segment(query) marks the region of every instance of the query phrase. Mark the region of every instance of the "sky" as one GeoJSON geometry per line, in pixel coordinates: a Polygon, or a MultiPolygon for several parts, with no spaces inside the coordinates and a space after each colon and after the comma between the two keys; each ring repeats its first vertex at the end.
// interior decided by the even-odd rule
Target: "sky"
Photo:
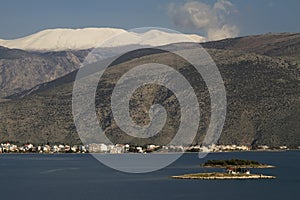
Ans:
{"type": "Polygon", "coordinates": [[[85,0],[53,0],[49,1],[33,0],[0,0],[0,39],[13,39],[29,35],[42,30],[52,28],[73,28],[96,27],[111,27],[127,29],[142,27],[160,27],[172,29],[185,33],[195,33],[213,39],[265,33],[272,32],[300,32],[300,0],[253,0],[249,1],[237,0],[150,0],[85,0]]]}

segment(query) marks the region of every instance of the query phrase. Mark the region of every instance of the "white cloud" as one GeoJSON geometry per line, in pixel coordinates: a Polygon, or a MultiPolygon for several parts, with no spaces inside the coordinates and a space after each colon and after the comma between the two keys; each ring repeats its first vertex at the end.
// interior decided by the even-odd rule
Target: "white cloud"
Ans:
{"type": "Polygon", "coordinates": [[[220,29],[220,27],[213,29],[215,28],[210,28],[207,30],[208,40],[220,40],[226,38],[230,38],[238,36],[239,32],[239,30],[236,26],[232,25],[228,25],[226,24],[221,27],[220,29]]]}
{"type": "Polygon", "coordinates": [[[235,7],[230,1],[226,0],[220,0],[218,1],[214,4],[213,9],[223,11],[227,14],[229,14],[236,9],[235,8],[235,7]]]}
{"type": "Polygon", "coordinates": [[[236,11],[234,4],[227,0],[218,0],[213,6],[203,3],[195,1],[191,1],[186,3],[182,5],[177,5],[173,3],[169,5],[168,10],[170,16],[174,24],[179,27],[191,29],[206,32],[207,40],[216,40],[238,36],[239,30],[237,26],[228,24],[227,19],[228,15],[236,11]]]}

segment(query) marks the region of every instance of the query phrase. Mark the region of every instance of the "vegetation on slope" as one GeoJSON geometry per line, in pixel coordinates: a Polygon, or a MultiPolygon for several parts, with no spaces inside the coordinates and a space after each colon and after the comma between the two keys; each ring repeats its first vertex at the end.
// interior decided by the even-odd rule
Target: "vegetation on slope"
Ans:
{"type": "MultiPolygon", "coordinates": [[[[284,52],[288,46],[281,44],[285,58],[275,55],[269,55],[262,53],[260,48],[255,52],[256,46],[249,52],[241,51],[236,48],[224,48],[232,46],[237,39],[227,41],[223,48],[209,48],[208,50],[218,67],[223,78],[227,93],[227,116],[222,134],[218,142],[222,144],[242,144],[256,146],[265,144],[271,146],[287,145],[294,148],[300,144],[300,123],[298,123],[300,119],[300,70],[299,63],[287,59],[289,54],[284,52]]],[[[100,124],[109,138],[118,143],[147,144],[151,143],[162,144],[167,144],[173,137],[180,123],[180,108],[177,100],[173,93],[166,88],[153,85],[146,85],[135,91],[130,103],[130,115],[136,123],[142,125],[148,123],[150,119],[147,112],[153,103],[159,103],[165,106],[168,116],[167,123],[161,132],[155,136],[147,139],[134,139],[123,132],[116,124],[113,118],[110,106],[110,96],[115,83],[121,75],[135,65],[151,62],[162,62],[173,66],[185,76],[194,87],[200,106],[200,110],[202,114],[197,136],[194,142],[201,144],[210,120],[210,105],[209,94],[204,82],[186,61],[168,53],[152,54],[148,53],[140,58],[128,59],[108,69],[99,83],[96,98],[96,110],[100,124]]],[[[10,101],[0,103],[0,141],[5,141],[43,143],[47,142],[54,143],[58,142],[67,143],[80,143],[73,120],[72,111],[72,89],[76,72],[36,87],[33,92],[25,93],[23,98],[16,98],[10,101]]],[[[299,43],[299,39],[293,37],[293,43],[299,43]]],[[[248,41],[258,43],[252,36],[248,41]]],[[[273,38],[276,44],[277,38],[274,34],[273,38]]],[[[290,40],[283,41],[289,44],[290,40]]],[[[270,43],[272,47],[272,39],[270,43]]]]}

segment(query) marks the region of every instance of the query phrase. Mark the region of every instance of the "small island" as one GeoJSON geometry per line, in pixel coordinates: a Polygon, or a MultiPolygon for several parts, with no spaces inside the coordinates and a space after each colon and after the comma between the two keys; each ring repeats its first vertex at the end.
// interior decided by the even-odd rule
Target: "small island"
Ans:
{"type": "Polygon", "coordinates": [[[205,163],[201,165],[202,167],[217,168],[226,168],[226,172],[215,172],[205,173],[187,174],[176,176],[171,176],[171,178],[178,179],[191,179],[212,180],[236,179],[273,179],[277,177],[273,176],[272,176],[260,174],[251,174],[249,168],[271,168],[275,167],[271,165],[262,164],[256,161],[248,160],[235,159],[231,159],[229,160],[209,160],[205,162],[205,163]]]}
{"type": "Polygon", "coordinates": [[[235,159],[232,159],[228,160],[209,160],[205,162],[205,163],[201,165],[202,167],[217,168],[274,168],[275,166],[264,164],[262,164],[256,161],[250,160],[235,159]]]}
{"type": "Polygon", "coordinates": [[[210,180],[217,180],[234,179],[273,179],[277,178],[275,176],[271,176],[259,174],[251,174],[239,173],[235,174],[216,172],[212,172],[214,173],[203,173],[191,174],[187,174],[176,176],[171,176],[171,178],[178,179],[191,179],[210,180]]]}

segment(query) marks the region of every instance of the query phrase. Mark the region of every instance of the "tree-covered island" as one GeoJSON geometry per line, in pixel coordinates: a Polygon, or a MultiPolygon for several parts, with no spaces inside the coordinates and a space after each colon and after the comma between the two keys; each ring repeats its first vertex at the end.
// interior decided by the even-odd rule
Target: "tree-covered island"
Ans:
{"type": "Polygon", "coordinates": [[[252,174],[249,169],[250,168],[271,168],[275,167],[271,165],[262,164],[256,161],[250,160],[235,159],[231,159],[229,160],[207,160],[204,164],[200,165],[203,167],[216,168],[226,168],[226,171],[222,172],[197,173],[191,174],[186,174],[175,176],[171,176],[171,178],[178,179],[191,179],[212,180],[236,179],[273,179],[277,177],[273,176],[260,174],[252,174]]]}

